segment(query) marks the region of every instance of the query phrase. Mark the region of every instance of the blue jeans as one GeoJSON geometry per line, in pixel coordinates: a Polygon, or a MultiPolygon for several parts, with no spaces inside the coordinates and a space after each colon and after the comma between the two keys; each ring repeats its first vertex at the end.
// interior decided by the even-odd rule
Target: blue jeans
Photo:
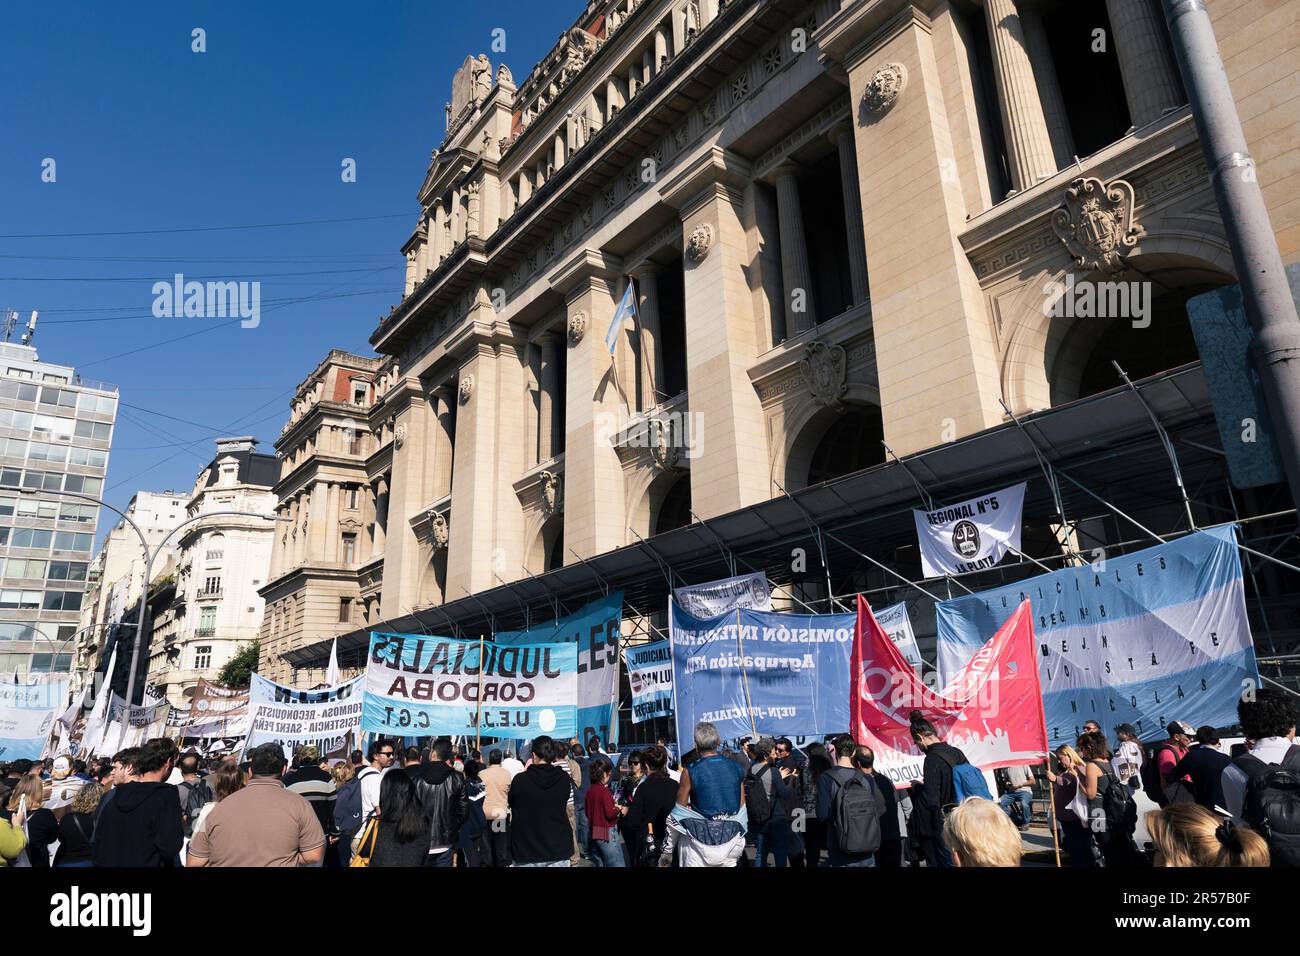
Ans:
{"type": "Polygon", "coordinates": [[[767,867],[766,857],[769,852],[773,855],[773,866],[777,868],[787,867],[788,848],[790,833],[790,824],[788,819],[783,817],[770,820],[757,835],[756,842],[755,867],[767,867]]]}
{"type": "Polygon", "coordinates": [[[999,797],[999,806],[1010,815],[1012,806],[1019,802],[1021,809],[1021,818],[1018,824],[1022,829],[1028,827],[1032,819],[1032,794],[1030,790],[1018,789],[999,797]]]}
{"type": "Polygon", "coordinates": [[[585,811],[585,807],[575,799],[574,807],[576,838],[579,849],[580,855],[586,856],[590,839],[590,826],[585,811]]]}
{"type": "Polygon", "coordinates": [[[513,866],[524,868],[539,868],[562,867],[571,867],[570,860],[566,859],[561,861],[533,863],[514,863],[513,866]]]}
{"type": "Polygon", "coordinates": [[[626,866],[622,845],[622,841],[617,830],[610,828],[608,839],[604,840],[590,839],[588,845],[588,857],[598,867],[622,868],[626,866]]]}
{"type": "Polygon", "coordinates": [[[423,865],[426,867],[447,868],[452,867],[455,853],[455,849],[454,848],[435,854],[428,854],[423,865]]]}
{"type": "Polygon", "coordinates": [[[849,862],[832,858],[829,864],[832,867],[852,867],[856,868],[865,867],[876,867],[874,854],[860,860],[849,862]]]}

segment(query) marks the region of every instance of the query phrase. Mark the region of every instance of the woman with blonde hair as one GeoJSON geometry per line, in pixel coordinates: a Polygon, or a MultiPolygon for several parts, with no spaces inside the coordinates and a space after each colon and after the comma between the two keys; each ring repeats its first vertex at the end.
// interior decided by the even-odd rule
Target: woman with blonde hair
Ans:
{"type": "Polygon", "coordinates": [[[345,760],[334,765],[330,772],[336,788],[341,787],[354,777],[354,768],[345,760]]]}
{"type": "Polygon", "coordinates": [[[1097,865],[1094,853],[1094,846],[1087,828],[1086,797],[1079,799],[1081,779],[1085,771],[1085,762],[1071,746],[1063,744],[1054,751],[1054,759],[1048,762],[1047,775],[1051,788],[1054,810],[1071,867],[1093,867],[1097,865]]]}
{"type": "Polygon", "coordinates": [[[978,797],[968,797],[948,814],[943,823],[943,841],[951,852],[955,867],[1017,867],[1021,865],[1022,844],[1019,829],[997,803],[978,797]]]}
{"type": "Polygon", "coordinates": [[[11,790],[4,810],[0,815],[11,823],[13,827],[23,831],[27,839],[27,856],[32,868],[50,867],[49,845],[58,839],[58,822],[53,812],[44,806],[47,796],[45,785],[39,776],[25,775],[11,790]]]}
{"type": "Polygon", "coordinates": [[[1269,867],[1270,859],[1267,843],[1261,836],[1249,828],[1221,818],[1198,804],[1180,801],[1149,812],[1145,819],[1155,850],[1154,865],[1168,867],[1269,867]]]}
{"type": "Polygon", "coordinates": [[[59,821],[59,845],[55,855],[53,864],[56,868],[93,866],[93,850],[91,842],[94,830],[94,812],[105,789],[97,783],[90,782],[82,785],[73,799],[68,810],[59,821]]]}

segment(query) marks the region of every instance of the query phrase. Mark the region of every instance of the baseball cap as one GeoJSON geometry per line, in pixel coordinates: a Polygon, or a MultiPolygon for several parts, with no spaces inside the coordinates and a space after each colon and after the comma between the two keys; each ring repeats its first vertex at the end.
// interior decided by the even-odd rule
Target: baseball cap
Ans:
{"type": "Polygon", "coordinates": [[[1191,737],[1195,735],[1196,731],[1189,723],[1176,720],[1170,723],[1167,727],[1167,731],[1171,736],[1175,734],[1181,734],[1191,737]]]}

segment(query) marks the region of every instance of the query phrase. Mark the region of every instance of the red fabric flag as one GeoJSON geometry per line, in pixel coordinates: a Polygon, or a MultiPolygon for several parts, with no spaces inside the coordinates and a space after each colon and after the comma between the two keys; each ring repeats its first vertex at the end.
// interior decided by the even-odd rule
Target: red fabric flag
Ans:
{"type": "Polygon", "coordinates": [[[1048,745],[1034,639],[1030,601],[1026,600],[944,689],[937,691],[928,688],[880,626],[865,599],[860,596],[851,665],[850,714],[854,741],[871,747],[875,756],[874,768],[903,788],[922,776],[923,753],[912,741],[909,728],[910,712],[917,709],[936,727],[942,740],[962,750],[969,761],[984,770],[1043,761],[1048,745]]]}

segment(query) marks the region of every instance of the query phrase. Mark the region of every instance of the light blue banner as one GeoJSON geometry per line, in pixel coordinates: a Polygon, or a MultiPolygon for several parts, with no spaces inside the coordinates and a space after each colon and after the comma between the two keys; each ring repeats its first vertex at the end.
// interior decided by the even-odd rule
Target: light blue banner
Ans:
{"type": "Polygon", "coordinates": [[[67,705],[67,681],[59,680],[28,684],[0,682],[0,761],[7,762],[20,759],[37,760],[41,757],[57,717],[62,713],[67,705]]]}
{"type": "MultiPolygon", "coordinates": [[[[577,729],[565,738],[576,736],[584,745],[592,735],[598,735],[606,746],[617,739],[617,724],[611,725],[618,697],[619,646],[621,627],[622,591],[616,591],[608,596],[588,604],[573,614],[528,630],[497,632],[495,642],[500,645],[532,644],[541,645],[563,643],[577,645],[577,729]]],[[[510,736],[537,736],[514,733],[510,736]]]]}
{"type": "Polygon", "coordinates": [[[1169,721],[1224,727],[1237,723],[1236,705],[1244,690],[1260,686],[1245,602],[1234,526],[1192,534],[1139,552],[1106,558],[1104,563],[1045,574],[1012,585],[941,603],[937,607],[938,670],[944,682],[958,670],[1027,597],[1032,603],[1050,746],[1074,743],[1085,721],[1095,719],[1110,738],[1117,723],[1131,723],[1143,740],[1163,739],[1169,721]]]}
{"type": "Polygon", "coordinates": [[[751,732],[766,736],[820,735],[849,729],[850,662],[856,618],[854,614],[809,615],[739,610],[707,619],[696,619],[672,603],[670,613],[677,740],[691,741],[695,723],[706,720],[715,724],[722,739],[750,736],[751,732]]]}
{"type": "Polygon", "coordinates": [[[576,644],[522,644],[505,647],[498,644],[423,635],[372,633],[365,680],[361,724],[363,731],[394,736],[465,736],[472,735],[526,737],[546,734],[568,740],[576,728],[574,700],[578,673],[578,656],[576,644]]]}

